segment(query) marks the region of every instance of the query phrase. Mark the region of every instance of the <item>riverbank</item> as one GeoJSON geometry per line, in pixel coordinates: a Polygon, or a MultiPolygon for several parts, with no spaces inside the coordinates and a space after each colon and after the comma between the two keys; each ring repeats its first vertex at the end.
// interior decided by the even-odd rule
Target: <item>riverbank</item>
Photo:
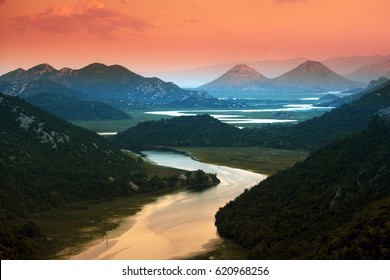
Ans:
{"type": "Polygon", "coordinates": [[[86,201],[82,203],[69,204],[65,208],[42,213],[31,219],[36,224],[40,227],[43,233],[51,244],[51,250],[41,257],[43,259],[67,259],[74,255],[79,253],[105,237],[106,233],[116,228],[122,223],[124,218],[134,215],[141,210],[143,206],[154,201],[163,195],[175,192],[176,190],[171,190],[162,192],[136,195],[128,197],[123,197],[102,201],[86,201]]]}
{"type": "MultiPolygon", "coordinates": [[[[51,211],[34,218],[34,222],[41,227],[43,232],[53,244],[52,250],[47,254],[46,259],[67,259],[100,242],[105,240],[107,232],[119,227],[130,229],[132,225],[127,219],[124,226],[125,218],[134,216],[146,205],[155,201],[164,195],[172,194],[178,190],[171,190],[152,194],[142,194],[130,197],[119,198],[107,201],[96,201],[70,205],[65,209],[51,211]]],[[[288,151],[259,148],[186,148],[178,150],[184,151],[196,159],[221,165],[228,165],[245,169],[251,169],[258,172],[267,170],[271,173],[302,158],[304,154],[294,151],[288,151]]],[[[162,177],[182,174],[186,171],[154,164],[144,158],[144,166],[149,177],[158,176],[162,177]]],[[[202,253],[195,257],[196,258],[233,258],[230,252],[235,245],[222,243],[217,245],[214,250],[206,254],[202,253]]],[[[234,258],[242,258],[237,246],[233,254],[234,258]]],[[[136,160],[140,157],[135,154],[131,154],[136,160]]]]}
{"type": "Polygon", "coordinates": [[[303,160],[308,156],[310,152],[306,150],[293,150],[277,149],[258,147],[239,148],[227,147],[177,147],[175,149],[186,154],[199,161],[219,165],[223,165],[250,171],[262,174],[271,175],[275,174],[280,171],[292,166],[296,163],[303,160]]]}
{"type": "Polygon", "coordinates": [[[214,222],[214,216],[217,210],[242,192],[266,177],[256,173],[224,166],[209,164],[196,161],[184,154],[170,151],[144,151],[143,154],[150,160],[158,164],[188,170],[203,170],[208,173],[216,174],[222,183],[214,187],[201,192],[183,191],[159,197],[155,202],[147,204],[136,214],[126,219],[137,222],[125,232],[120,227],[109,234],[107,239],[100,242],[72,258],[73,259],[184,259],[189,258],[212,251],[221,240],[217,234],[214,222]],[[117,230],[121,231],[121,235],[116,234],[117,230]]]}

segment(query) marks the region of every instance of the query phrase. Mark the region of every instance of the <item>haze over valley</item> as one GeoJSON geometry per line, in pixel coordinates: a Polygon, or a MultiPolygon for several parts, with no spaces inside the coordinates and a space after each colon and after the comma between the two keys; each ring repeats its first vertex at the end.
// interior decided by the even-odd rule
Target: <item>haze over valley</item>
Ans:
{"type": "Polygon", "coordinates": [[[0,47],[0,253],[0,259],[122,259],[336,259],[390,259],[390,67],[388,1],[376,0],[350,3],[337,1],[243,1],[240,5],[227,1],[222,5],[210,1],[148,2],[92,0],[38,1],[32,4],[22,1],[0,1],[0,27],[4,40],[0,47]]]}

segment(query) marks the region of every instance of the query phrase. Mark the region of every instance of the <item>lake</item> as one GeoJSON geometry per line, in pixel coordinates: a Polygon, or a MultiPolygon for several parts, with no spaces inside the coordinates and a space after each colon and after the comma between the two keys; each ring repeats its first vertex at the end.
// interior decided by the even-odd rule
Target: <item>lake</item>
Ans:
{"type": "Polygon", "coordinates": [[[287,99],[286,95],[277,96],[273,95],[275,99],[245,98],[239,100],[244,101],[250,105],[250,107],[246,109],[217,109],[175,110],[153,111],[145,112],[145,114],[167,116],[173,117],[186,116],[194,116],[198,114],[208,114],[217,119],[223,122],[231,124],[261,124],[284,123],[295,123],[299,121],[296,117],[300,116],[296,113],[314,112],[316,115],[320,115],[325,112],[333,109],[333,107],[319,106],[320,97],[328,93],[301,93],[299,94],[290,94],[287,99]],[[283,112],[282,116],[279,115],[283,112]]]}
{"type": "Polygon", "coordinates": [[[221,241],[217,233],[214,223],[214,216],[218,209],[244,191],[245,188],[249,188],[262,180],[267,176],[243,170],[199,162],[186,155],[168,151],[144,151],[146,159],[160,165],[189,170],[196,170],[201,169],[207,172],[216,173],[221,182],[220,184],[202,192],[183,191],[162,196],[152,203],[145,205],[142,210],[135,215],[124,220],[118,228],[108,233],[107,238],[78,255],[72,259],[175,259],[188,258],[209,251],[221,241]]]}

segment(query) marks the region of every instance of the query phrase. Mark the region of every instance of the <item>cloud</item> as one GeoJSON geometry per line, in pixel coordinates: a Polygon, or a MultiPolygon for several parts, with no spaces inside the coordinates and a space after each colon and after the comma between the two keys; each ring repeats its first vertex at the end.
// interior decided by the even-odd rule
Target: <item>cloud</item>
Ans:
{"type": "Polygon", "coordinates": [[[6,4],[7,2],[7,0],[0,0],[0,4],[6,4]]]}
{"type": "Polygon", "coordinates": [[[184,19],[185,24],[186,23],[193,24],[199,23],[199,21],[194,19],[184,19]]]}
{"type": "Polygon", "coordinates": [[[128,36],[137,33],[142,33],[145,29],[154,27],[153,25],[140,18],[126,15],[112,9],[106,8],[104,4],[96,0],[92,0],[81,4],[74,9],[65,6],[48,8],[43,12],[36,15],[13,17],[13,23],[16,29],[21,30],[25,30],[31,27],[40,29],[41,31],[48,32],[62,33],[84,31],[101,37],[114,36],[128,36]]]}
{"type": "Polygon", "coordinates": [[[274,3],[281,4],[289,4],[301,2],[306,2],[309,0],[274,0],[274,3]]]}

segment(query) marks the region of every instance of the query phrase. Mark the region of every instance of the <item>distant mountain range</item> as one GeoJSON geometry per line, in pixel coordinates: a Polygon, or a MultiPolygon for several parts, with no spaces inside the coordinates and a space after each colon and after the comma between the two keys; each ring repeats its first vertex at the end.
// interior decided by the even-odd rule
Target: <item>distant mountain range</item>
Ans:
{"type": "Polygon", "coordinates": [[[349,73],[348,78],[356,80],[364,81],[365,82],[369,82],[378,78],[379,77],[383,77],[390,78],[390,59],[386,61],[378,64],[374,64],[366,65],[356,70],[350,74],[349,73]]]}
{"type": "Polygon", "coordinates": [[[352,81],[334,72],[320,62],[310,61],[306,61],[295,68],[273,79],[268,79],[254,69],[245,65],[238,65],[234,67],[217,79],[200,87],[212,93],[229,92],[264,92],[295,91],[311,91],[320,92],[336,90],[343,91],[364,86],[364,83],[352,81]]]}
{"type": "MultiPolygon", "coordinates": [[[[191,88],[195,88],[207,83],[217,78],[230,69],[239,64],[249,65],[267,77],[274,78],[288,72],[309,59],[300,57],[291,59],[281,60],[242,61],[227,63],[222,63],[191,69],[175,71],[155,72],[145,72],[144,75],[150,75],[157,76],[165,80],[174,82],[182,87],[191,88]]],[[[341,75],[346,76],[350,74],[357,69],[366,65],[377,64],[382,63],[390,59],[390,54],[388,55],[362,56],[336,57],[327,59],[320,62],[333,71],[341,75]]],[[[373,78],[376,79],[381,76],[378,76],[373,78]]],[[[370,81],[362,81],[366,83],[370,81]]]]}
{"type": "Polygon", "coordinates": [[[19,69],[10,72],[0,77],[0,89],[7,94],[15,96],[25,97],[39,93],[45,92],[56,93],[69,96],[76,96],[82,99],[89,100],[100,101],[121,109],[144,107],[164,106],[190,97],[194,99],[199,98],[203,99],[211,97],[208,93],[202,90],[194,90],[188,91],[180,88],[174,84],[169,82],[165,82],[157,78],[145,78],[121,66],[117,65],[107,66],[103,64],[93,63],[83,68],[76,70],[65,68],[58,70],[47,64],[41,64],[27,70],[19,69]]]}

